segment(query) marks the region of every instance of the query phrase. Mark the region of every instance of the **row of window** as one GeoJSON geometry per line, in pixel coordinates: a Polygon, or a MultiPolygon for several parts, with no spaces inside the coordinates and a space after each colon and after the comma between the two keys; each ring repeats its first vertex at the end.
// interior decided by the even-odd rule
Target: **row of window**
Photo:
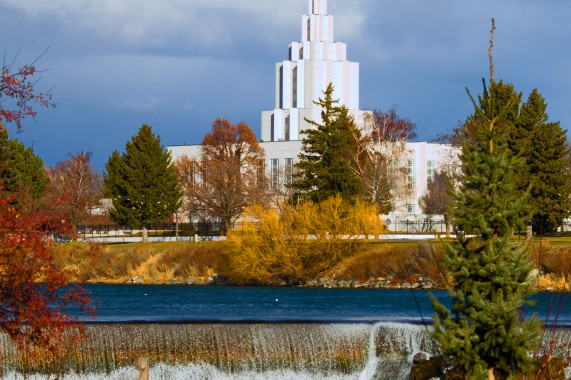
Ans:
{"type": "MultiPolygon", "coordinates": [[[[276,187],[280,186],[280,159],[271,159],[271,172],[272,186],[276,187]]],[[[285,158],[284,163],[283,178],[284,184],[288,184],[292,182],[293,164],[293,158],[285,158]]],[[[407,172],[408,174],[407,179],[408,189],[414,189],[415,173],[414,160],[407,160],[407,172]]],[[[434,161],[430,160],[427,163],[427,183],[431,183],[434,179],[435,169],[434,161]]]]}
{"type": "MultiPolygon", "coordinates": [[[[415,169],[413,160],[408,160],[407,165],[407,173],[408,175],[407,180],[407,184],[409,189],[414,189],[415,175],[415,169]]],[[[434,181],[435,169],[435,165],[433,160],[427,161],[427,165],[426,180],[428,184],[434,181]]]]}
{"type": "MultiPolygon", "coordinates": [[[[281,185],[280,180],[280,159],[271,159],[271,178],[272,186],[276,188],[281,185]]],[[[288,184],[292,182],[293,164],[293,158],[284,158],[283,179],[283,184],[288,184]]],[[[407,163],[408,179],[408,185],[411,190],[414,186],[414,161],[409,159],[407,163]]],[[[434,179],[434,161],[427,161],[427,182],[432,182],[434,179]]],[[[406,204],[406,212],[409,214],[415,214],[415,204],[406,204]]]]}

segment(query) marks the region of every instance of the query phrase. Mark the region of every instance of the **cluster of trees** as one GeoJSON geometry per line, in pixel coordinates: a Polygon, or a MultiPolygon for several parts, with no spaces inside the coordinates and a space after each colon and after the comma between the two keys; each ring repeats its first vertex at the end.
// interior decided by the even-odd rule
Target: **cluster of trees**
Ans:
{"type": "MultiPolygon", "coordinates": [[[[562,129],[559,122],[549,122],[546,101],[536,89],[531,92],[526,101],[522,103],[522,93],[516,91],[513,85],[500,81],[491,83],[487,91],[487,98],[480,97],[479,102],[492,101],[495,112],[507,107],[506,116],[502,126],[506,131],[507,151],[509,156],[514,158],[514,171],[516,178],[516,191],[521,197],[529,193],[527,206],[530,212],[530,219],[525,223],[531,223],[536,234],[545,234],[555,232],[571,214],[571,172],[569,162],[569,150],[566,131],[562,129]]],[[[460,187],[459,166],[448,165],[442,168],[441,172],[429,186],[427,193],[421,201],[425,213],[443,215],[449,219],[452,200],[447,191],[450,186],[456,188],[460,187]]],[[[444,140],[458,147],[465,140],[477,141],[478,131],[472,121],[477,114],[473,114],[456,129],[452,135],[445,136],[444,140]]]]}
{"type": "Polygon", "coordinates": [[[294,180],[289,186],[293,193],[290,198],[291,203],[297,203],[301,200],[311,200],[317,203],[335,194],[340,194],[344,199],[351,200],[357,199],[376,204],[380,213],[388,213],[398,200],[408,193],[405,167],[403,163],[407,155],[406,141],[416,137],[415,124],[399,117],[394,109],[385,112],[375,111],[367,117],[362,128],[357,127],[346,107],[337,105],[338,101],[332,98],[334,87],[330,84],[324,92],[324,98],[315,103],[323,109],[321,114],[322,124],[308,120],[315,128],[303,131],[305,135],[299,160],[295,165],[294,180]]]}
{"type": "MultiPolygon", "coordinates": [[[[394,109],[385,112],[375,111],[367,116],[363,127],[357,128],[346,107],[338,105],[333,96],[333,86],[329,85],[317,103],[322,108],[321,123],[309,120],[313,128],[303,131],[302,151],[291,175],[292,181],[283,188],[273,188],[265,173],[265,154],[250,127],[244,123],[233,124],[224,119],[217,119],[202,142],[199,156],[184,157],[173,163],[157,137],[145,125],[127,146],[125,155],[114,152],[107,165],[104,184],[105,194],[113,199],[112,219],[121,224],[144,229],[150,224],[184,214],[194,220],[220,220],[226,233],[249,205],[278,206],[285,199],[292,205],[299,205],[309,201],[319,203],[337,194],[347,201],[359,200],[376,204],[380,213],[387,213],[411,192],[406,180],[407,141],[416,137],[414,123],[399,117],[394,109]],[[154,143],[154,148],[148,151],[140,141],[143,130],[154,143]],[[177,186],[173,177],[179,178],[177,186]],[[161,190],[149,191],[160,186],[161,190]]],[[[565,133],[558,123],[548,122],[545,99],[534,89],[526,103],[521,104],[521,93],[516,93],[513,86],[499,81],[490,86],[489,92],[494,94],[494,107],[499,110],[513,97],[506,121],[509,154],[520,159],[514,161],[518,194],[531,193],[529,202],[534,230],[541,234],[554,231],[571,212],[569,164],[565,133]]],[[[461,186],[461,168],[455,156],[440,165],[440,171],[428,185],[428,191],[420,201],[426,215],[443,215],[447,225],[451,224],[451,198],[449,190],[461,186]]],[[[445,140],[457,147],[464,138],[476,139],[477,133],[470,122],[472,115],[445,140]]]]}
{"type": "Polygon", "coordinates": [[[281,208],[281,203],[285,200],[291,205],[300,205],[309,201],[317,204],[338,194],[347,201],[359,200],[375,204],[381,213],[388,213],[397,198],[407,193],[406,176],[402,162],[406,154],[406,140],[415,137],[415,125],[407,119],[400,118],[392,108],[389,112],[374,111],[367,119],[364,128],[357,128],[346,107],[337,105],[337,101],[332,98],[334,86],[330,85],[316,104],[322,107],[322,124],[308,120],[314,127],[304,131],[303,150],[291,175],[292,181],[284,187],[274,188],[265,174],[266,166],[265,154],[250,127],[243,123],[233,124],[223,119],[216,120],[203,140],[198,157],[183,157],[174,163],[184,195],[183,208],[191,218],[221,220],[227,232],[236,218],[240,217],[248,206],[256,204],[281,208]]]}

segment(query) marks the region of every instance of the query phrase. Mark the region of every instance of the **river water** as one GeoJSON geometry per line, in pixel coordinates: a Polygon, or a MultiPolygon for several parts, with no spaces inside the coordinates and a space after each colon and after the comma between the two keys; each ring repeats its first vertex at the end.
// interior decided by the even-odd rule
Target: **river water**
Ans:
{"type": "MultiPolygon", "coordinates": [[[[372,322],[385,321],[413,323],[421,323],[423,318],[430,319],[433,313],[429,296],[427,291],[416,291],[377,289],[342,289],[296,288],[229,287],[142,285],[85,285],[96,303],[97,313],[96,322],[336,322],[372,322]]],[[[448,301],[447,292],[435,291],[434,295],[448,301]]]]}
{"type": "MultiPolygon", "coordinates": [[[[436,290],[352,289],[235,287],[163,285],[85,285],[92,299],[96,300],[97,315],[94,322],[288,322],[368,323],[387,322],[421,324],[425,322],[430,323],[433,315],[432,302],[429,295],[433,295],[446,305],[450,307],[450,298],[446,291],[436,290]]],[[[537,312],[540,319],[559,326],[571,327],[571,301],[566,293],[539,293],[532,298],[537,305],[526,307],[524,311],[527,316],[537,312]]]]}
{"type": "MultiPolygon", "coordinates": [[[[137,379],[137,358],[150,357],[150,379],[260,379],[395,380],[408,378],[413,355],[421,351],[429,355],[437,352],[429,333],[432,314],[429,292],[422,290],[280,288],[206,287],[151,285],[87,285],[87,289],[96,302],[97,316],[94,320],[86,319],[88,338],[79,346],[66,353],[67,359],[61,370],[65,379],[137,379]]],[[[570,327],[567,294],[543,293],[536,296],[537,304],[524,310],[528,316],[535,312],[551,325],[570,327]]],[[[558,328],[547,338],[557,340],[562,348],[569,347],[571,340],[570,328],[558,328]]],[[[24,378],[18,364],[6,364],[2,376],[8,378],[24,378]]],[[[17,355],[13,346],[4,338],[0,343],[5,359],[17,355]]],[[[435,296],[446,304],[451,302],[445,291],[432,291],[435,296]]],[[[28,374],[29,379],[46,379],[45,374],[28,374]]]]}

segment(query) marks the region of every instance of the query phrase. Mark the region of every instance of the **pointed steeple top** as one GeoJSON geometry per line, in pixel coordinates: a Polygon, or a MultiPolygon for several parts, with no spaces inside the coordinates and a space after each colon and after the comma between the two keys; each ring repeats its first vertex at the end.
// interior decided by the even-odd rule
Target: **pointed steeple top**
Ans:
{"type": "Polygon", "coordinates": [[[309,0],[309,14],[312,14],[327,15],[327,0],[309,0]]]}
{"type": "Polygon", "coordinates": [[[333,35],[333,25],[334,21],[333,16],[327,14],[327,0],[309,0],[309,14],[302,17],[302,41],[323,42],[334,42],[333,35]]]}

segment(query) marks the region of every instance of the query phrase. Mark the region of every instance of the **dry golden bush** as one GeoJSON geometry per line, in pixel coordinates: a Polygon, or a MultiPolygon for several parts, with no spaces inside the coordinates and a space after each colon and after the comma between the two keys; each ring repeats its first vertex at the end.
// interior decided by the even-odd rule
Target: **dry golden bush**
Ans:
{"type": "Polygon", "coordinates": [[[294,278],[301,273],[303,265],[301,257],[296,254],[296,250],[293,244],[287,242],[293,238],[287,233],[294,234],[280,220],[275,210],[267,210],[258,205],[249,208],[245,214],[247,219],[242,225],[242,229],[231,231],[228,235],[227,241],[228,247],[228,263],[231,276],[241,282],[248,282],[257,281],[263,283],[274,281],[281,276],[285,278],[293,276],[294,278]]]}
{"type": "Polygon", "coordinates": [[[265,209],[259,206],[250,207],[245,214],[245,220],[241,230],[230,232],[228,236],[228,256],[230,275],[241,282],[278,283],[294,284],[301,283],[319,276],[332,268],[342,260],[354,254],[364,242],[363,236],[381,234],[384,230],[384,226],[380,220],[375,206],[358,202],[351,204],[336,196],[318,204],[308,203],[295,207],[283,207],[281,215],[275,210],[265,209]]]}

